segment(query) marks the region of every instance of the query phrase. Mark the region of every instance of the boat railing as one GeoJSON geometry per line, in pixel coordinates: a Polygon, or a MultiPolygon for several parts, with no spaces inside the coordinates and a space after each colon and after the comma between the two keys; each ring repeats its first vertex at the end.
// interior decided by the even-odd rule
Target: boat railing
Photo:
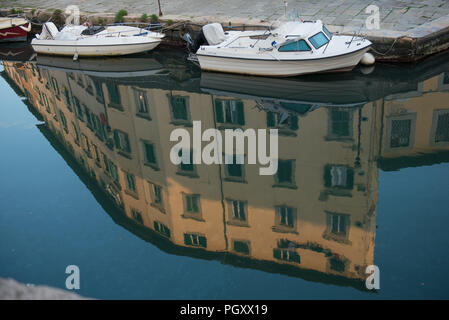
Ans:
{"type": "Polygon", "coordinates": [[[136,36],[141,36],[146,34],[149,32],[155,32],[144,28],[139,28],[139,33],[135,30],[111,31],[113,32],[100,33],[92,35],[82,35],[76,40],[83,39],[93,37],[99,38],[100,37],[116,37],[118,38],[122,36],[127,36],[131,37],[136,36]]]}
{"type": "Polygon", "coordinates": [[[129,22],[123,23],[117,22],[119,23],[113,23],[105,25],[108,26],[141,26],[143,25],[146,26],[141,28],[151,31],[160,30],[166,25],[163,23],[152,23],[134,22],[129,22]]]}
{"type": "MultiPolygon", "coordinates": [[[[240,35],[233,39],[228,43],[225,44],[224,47],[228,47],[236,41],[243,38],[249,38],[257,36],[268,36],[272,33],[265,34],[267,33],[266,32],[259,34],[258,34],[240,35]]],[[[258,43],[260,39],[253,39],[251,40],[256,40],[254,44],[253,44],[249,46],[253,47],[258,43]]],[[[243,46],[238,46],[239,48],[243,46]]]]}

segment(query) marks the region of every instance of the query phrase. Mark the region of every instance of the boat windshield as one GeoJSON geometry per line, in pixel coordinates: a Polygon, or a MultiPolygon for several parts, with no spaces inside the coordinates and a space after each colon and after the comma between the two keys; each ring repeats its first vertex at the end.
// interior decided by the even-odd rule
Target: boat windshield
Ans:
{"type": "Polygon", "coordinates": [[[332,39],[332,33],[326,28],[327,27],[323,25],[323,30],[326,35],[329,39],[332,39]]]}
{"type": "Polygon", "coordinates": [[[280,47],[279,50],[281,52],[303,51],[310,51],[311,49],[309,45],[307,44],[305,40],[301,40],[297,41],[291,42],[280,47]]]}
{"type": "Polygon", "coordinates": [[[309,38],[310,43],[317,49],[325,45],[329,42],[329,39],[325,36],[323,32],[320,32],[309,38]]]}

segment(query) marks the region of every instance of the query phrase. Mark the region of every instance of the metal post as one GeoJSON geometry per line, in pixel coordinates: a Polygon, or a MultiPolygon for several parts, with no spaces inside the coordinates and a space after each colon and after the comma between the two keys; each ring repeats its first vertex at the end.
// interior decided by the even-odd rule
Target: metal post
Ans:
{"type": "Polygon", "coordinates": [[[158,0],[159,15],[159,16],[163,16],[163,14],[161,8],[160,0],[158,0]]]}

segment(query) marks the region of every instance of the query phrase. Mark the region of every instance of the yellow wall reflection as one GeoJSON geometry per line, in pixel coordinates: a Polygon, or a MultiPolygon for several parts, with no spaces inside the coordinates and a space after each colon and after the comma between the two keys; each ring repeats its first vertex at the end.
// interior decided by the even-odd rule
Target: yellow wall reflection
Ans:
{"type": "Polygon", "coordinates": [[[366,279],[365,267],[374,263],[378,169],[378,161],[445,151],[449,149],[449,107],[444,103],[449,99],[447,73],[421,82],[416,91],[392,95],[366,102],[331,105],[290,101],[268,100],[249,94],[205,90],[163,87],[160,75],[118,76],[112,73],[88,72],[40,66],[33,62],[25,63],[3,62],[5,70],[43,119],[46,125],[83,169],[129,218],[181,248],[196,248],[244,260],[241,264],[277,272],[276,266],[292,266],[278,271],[306,277],[309,271],[318,272],[315,280],[343,279],[341,283],[366,279]],[[230,166],[226,165],[173,165],[168,157],[172,144],[168,139],[172,130],[181,127],[192,131],[192,120],[201,120],[203,128],[276,128],[280,129],[279,146],[279,170],[275,176],[260,176],[257,165],[230,166]]]}

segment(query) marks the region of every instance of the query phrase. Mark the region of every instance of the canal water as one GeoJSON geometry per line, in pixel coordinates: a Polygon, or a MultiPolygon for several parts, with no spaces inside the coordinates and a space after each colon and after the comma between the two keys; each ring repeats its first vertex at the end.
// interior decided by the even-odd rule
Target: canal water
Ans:
{"type": "MultiPolygon", "coordinates": [[[[272,79],[208,73],[203,73],[181,53],[158,49],[150,54],[126,58],[74,61],[70,59],[39,56],[31,61],[14,50],[2,64],[0,119],[0,277],[10,277],[24,283],[65,288],[67,265],[79,266],[80,273],[80,295],[101,299],[335,299],[448,298],[449,227],[449,60],[447,55],[432,58],[416,65],[394,66],[376,65],[374,69],[356,69],[347,74],[310,76],[287,79],[272,79]],[[193,121],[201,121],[202,130],[213,128],[224,134],[226,129],[278,129],[278,169],[276,175],[259,175],[260,164],[173,164],[169,157],[173,145],[170,136],[174,129],[185,129],[193,136],[193,121]],[[368,290],[365,283],[367,266],[378,266],[380,290],[368,290]]],[[[244,158],[251,156],[245,148],[244,158]]]]}

